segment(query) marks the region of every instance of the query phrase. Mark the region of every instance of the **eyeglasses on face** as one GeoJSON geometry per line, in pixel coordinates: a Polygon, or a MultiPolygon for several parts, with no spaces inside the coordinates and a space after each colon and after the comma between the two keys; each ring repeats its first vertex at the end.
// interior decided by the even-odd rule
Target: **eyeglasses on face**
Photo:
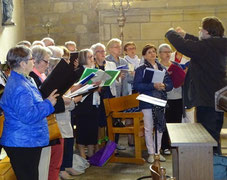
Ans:
{"type": "Polygon", "coordinates": [[[127,51],[136,50],[136,47],[130,47],[132,48],[127,48],[127,51]]]}
{"type": "Polygon", "coordinates": [[[101,50],[100,51],[96,51],[96,53],[105,53],[107,51],[101,50]]]}
{"type": "Polygon", "coordinates": [[[93,58],[93,55],[89,56],[86,57],[89,59],[93,58]]]}
{"type": "Polygon", "coordinates": [[[49,61],[44,59],[41,60],[43,61],[47,64],[49,64],[49,61]]]}
{"type": "Polygon", "coordinates": [[[161,53],[169,54],[173,52],[170,51],[161,51],[161,53]]]}

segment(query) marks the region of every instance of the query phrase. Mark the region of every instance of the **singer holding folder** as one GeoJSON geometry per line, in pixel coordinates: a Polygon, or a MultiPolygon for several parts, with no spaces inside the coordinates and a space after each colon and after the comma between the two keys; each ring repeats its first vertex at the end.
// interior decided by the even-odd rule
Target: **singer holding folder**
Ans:
{"type": "MultiPolygon", "coordinates": [[[[85,147],[86,146],[88,147],[88,151],[87,156],[90,157],[94,154],[95,150],[95,145],[97,144],[98,138],[98,129],[99,111],[100,99],[98,95],[98,92],[94,92],[89,94],[82,99],[82,102],[79,102],[75,108],[75,112],[76,134],[76,141],[78,145],[80,153],[80,155],[84,158],[86,158],[85,147]]],[[[86,68],[94,68],[94,61],[93,54],[92,50],[88,49],[84,49],[79,52],[78,61],[81,66],[85,69],[86,68]]],[[[98,85],[100,84],[95,84],[98,85]]]]}
{"type": "Polygon", "coordinates": [[[32,71],[34,64],[32,54],[30,49],[24,46],[17,46],[10,49],[7,55],[7,62],[12,70],[7,82],[3,95],[0,102],[0,105],[4,112],[5,118],[3,131],[0,143],[6,151],[11,163],[16,176],[18,180],[26,180],[30,179],[34,180],[38,180],[39,176],[39,172],[38,168],[42,147],[49,145],[49,135],[46,117],[54,112],[54,107],[58,94],[55,94],[56,90],[51,93],[47,99],[43,100],[42,96],[34,83],[34,80],[29,77],[29,73],[32,71]]]}
{"type": "MultiPolygon", "coordinates": [[[[167,100],[167,96],[166,92],[171,91],[173,87],[172,81],[166,71],[163,82],[156,83],[148,82],[144,79],[144,75],[146,68],[151,68],[163,71],[166,68],[160,64],[157,59],[157,48],[153,45],[147,45],[142,49],[142,54],[144,58],[144,64],[137,68],[136,71],[134,80],[133,85],[134,89],[140,93],[165,100],[167,100]]],[[[152,164],[154,160],[155,148],[153,131],[154,127],[154,118],[158,119],[157,120],[157,130],[158,148],[157,146],[158,151],[158,155],[161,147],[161,143],[162,135],[165,129],[165,125],[164,108],[158,107],[146,102],[140,101],[139,106],[142,111],[144,115],[145,140],[148,151],[149,156],[147,161],[152,164]]],[[[160,154],[160,160],[165,162],[165,158],[160,154]]]]}

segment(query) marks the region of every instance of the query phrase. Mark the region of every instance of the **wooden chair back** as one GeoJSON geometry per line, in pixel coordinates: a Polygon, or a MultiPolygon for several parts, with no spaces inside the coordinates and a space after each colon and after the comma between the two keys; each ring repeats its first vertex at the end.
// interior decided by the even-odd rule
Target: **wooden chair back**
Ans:
{"type": "Polygon", "coordinates": [[[111,162],[116,162],[131,163],[142,164],[146,161],[142,158],[141,137],[143,136],[144,127],[143,122],[143,113],[141,112],[122,112],[128,109],[134,108],[139,106],[139,101],[135,98],[140,94],[133,94],[131,95],[114,98],[106,99],[104,99],[104,103],[107,119],[108,136],[110,140],[114,141],[114,136],[116,133],[123,134],[132,134],[134,135],[135,143],[135,157],[131,158],[127,157],[116,157],[114,153],[109,161],[111,162]],[[132,126],[120,127],[114,127],[113,124],[113,120],[116,119],[124,120],[128,119],[132,119],[133,123],[133,125],[132,126]]]}

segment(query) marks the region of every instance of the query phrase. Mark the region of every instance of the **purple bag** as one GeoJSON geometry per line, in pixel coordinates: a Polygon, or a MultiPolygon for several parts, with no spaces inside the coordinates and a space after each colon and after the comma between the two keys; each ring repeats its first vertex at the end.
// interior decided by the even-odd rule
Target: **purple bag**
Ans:
{"type": "Polygon", "coordinates": [[[96,166],[100,166],[100,167],[104,165],[109,159],[114,152],[116,148],[116,143],[112,141],[109,140],[106,145],[97,152],[92,156],[89,159],[90,164],[96,166]]]}

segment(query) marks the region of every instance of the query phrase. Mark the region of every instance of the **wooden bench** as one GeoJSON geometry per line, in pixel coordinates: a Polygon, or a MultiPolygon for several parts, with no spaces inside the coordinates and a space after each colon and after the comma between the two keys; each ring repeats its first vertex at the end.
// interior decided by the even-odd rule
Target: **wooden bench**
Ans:
{"type": "Polygon", "coordinates": [[[173,176],[178,180],[213,180],[213,146],[217,146],[217,143],[201,124],[197,123],[167,123],[167,127],[171,143],[172,151],[173,176]]]}
{"type": "Polygon", "coordinates": [[[16,180],[16,177],[14,172],[12,168],[10,163],[10,159],[6,156],[3,160],[0,161],[0,180],[16,180]]]}
{"type": "Polygon", "coordinates": [[[144,133],[143,114],[142,112],[122,112],[122,111],[139,106],[139,101],[135,99],[138,95],[139,94],[134,94],[132,95],[107,99],[104,100],[105,109],[107,118],[107,122],[108,134],[110,140],[114,141],[114,138],[116,133],[123,134],[132,134],[134,135],[135,143],[135,156],[133,157],[117,157],[113,154],[109,162],[113,162],[130,163],[142,164],[146,161],[142,158],[142,150],[141,141],[142,143],[141,137],[142,137],[144,133]],[[115,118],[119,119],[123,121],[127,119],[131,119],[133,120],[133,124],[132,126],[124,127],[113,127],[113,121],[115,118]]]}

